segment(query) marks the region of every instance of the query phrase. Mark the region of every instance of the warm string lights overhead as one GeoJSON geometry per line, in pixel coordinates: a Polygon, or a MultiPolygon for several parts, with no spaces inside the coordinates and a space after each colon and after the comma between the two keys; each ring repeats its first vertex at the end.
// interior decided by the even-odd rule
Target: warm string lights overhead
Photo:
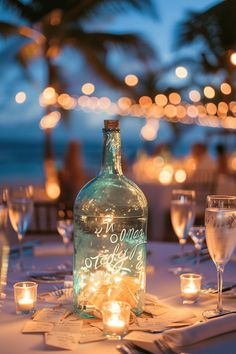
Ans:
{"type": "MultiPolygon", "coordinates": [[[[217,127],[221,127],[229,129],[236,129],[236,101],[227,102],[227,97],[232,91],[231,86],[225,82],[221,83],[219,89],[222,94],[226,96],[226,101],[221,101],[217,104],[209,101],[205,105],[200,102],[203,97],[209,100],[213,99],[216,94],[216,89],[208,85],[204,87],[202,92],[196,89],[189,90],[188,94],[189,102],[185,102],[179,93],[173,92],[168,94],[159,93],[153,98],[146,95],[142,96],[136,101],[128,97],[123,96],[114,102],[108,97],[99,97],[92,95],[95,91],[95,84],[88,82],[82,85],[81,89],[82,95],[78,96],[73,96],[66,93],[58,94],[53,87],[48,87],[43,90],[39,97],[39,102],[40,106],[53,108],[52,112],[46,115],[40,120],[40,129],[53,129],[58,123],[61,117],[59,112],[60,108],[67,110],[78,109],[88,112],[100,113],[104,112],[110,115],[131,116],[135,117],[146,118],[146,122],[141,131],[141,136],[146,140],[155,140],[159,127],[159,119],[165,120],[172,123],[195,124],[202,126],[217,127]]],[[[127,85],[134,86],[138,84],[139,80],[136,75],[129,74],[124,79],[127,85]]],[[[189,74],[186,68],[180,66],[176,68],[176,75],[180,78],[184,78],[189,74]]],[[[16,94],[15,101],[19,104],[24,103],[27,97],[25,92],[21,91],[16,94]]]]}

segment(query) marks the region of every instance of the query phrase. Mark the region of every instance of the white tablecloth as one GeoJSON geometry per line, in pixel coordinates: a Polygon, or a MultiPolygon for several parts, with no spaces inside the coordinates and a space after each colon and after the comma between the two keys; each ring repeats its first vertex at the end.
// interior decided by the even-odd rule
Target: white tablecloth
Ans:
{"type": "MultiPolygon", "coordinates": [[[[10,273],[8,277],[9,284],[7,290],[7,296],[0,311],[0,354],[11,354],[15,353],[22,354],[40,354],[52,352],[65,353],[65,350],[53,350],[45,347],[42,334],[22,334],[21,330],[24,324],[27,320],[27,316],[16,315],[13,299],[12,283],[16,282],[25,278],[16,273],[10,273]]],[[[178,244],[156,243],[150,243],[147,247],[151,250],[151,254],[148,258],[148,263],[155,266],[155,272],[148,274],[147,281],[147,288],[148,292],[155,294],[163,301],[177,308],[184,308],[180,299],[179,284],[179,278],[166,270],[171,266],[170,256],[178,251],[178,244]]],[[[236,354],[236,331],[232,333],[199,343],[193,346],[186,348],[185,353],[192,354],[223,354],[236,354]]],[[[71,353],[90,354],[109,354],[118,353],[115,347],[117,343],[112,341],[106,341],[87,344],[83,344],[75,351],[71,353]]],[[[36,257],[26,256],[26,262],[30,265],[34,264],[39,271],[42,266],[60,264],[71,259],[71,256],[58,256],[36,257]]],[[[189,307],[193,312],[200,313],[206,308],[214,307],[216,300],[216,296],[208,295],[202,295],[198,303],[189,307]]],[[[213,264],[210,260],[201,264],[201,271],[205,274],[207,281],[214,281],[216,278],[216,272],[213,264]]],[[[230,262],[226,267],[224,276],[225,280],[236,282],[236,262],[230,262]]],[[[236,306],[236,298],[223,300],[225,306],[236,306]]],[[[39,292],[45,291],[50,285],[39,284],[39,292]]],[[[53,289],[52,284],[49,289],[53,289]]],[[[156,353],[159,353],[157,349],[156,353]]]]}

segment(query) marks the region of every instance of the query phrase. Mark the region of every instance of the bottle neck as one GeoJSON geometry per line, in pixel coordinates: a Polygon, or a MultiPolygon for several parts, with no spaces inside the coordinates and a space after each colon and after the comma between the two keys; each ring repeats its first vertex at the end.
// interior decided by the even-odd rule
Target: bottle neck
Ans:
{"type": "Polygon", "coordinates": [[[121,164],[121,151],[120,130],[118,129],[103,129],[103,152],[102,165],[100,173],[103,174],[112,174],[121,175],[123,174],[121,164]]]}

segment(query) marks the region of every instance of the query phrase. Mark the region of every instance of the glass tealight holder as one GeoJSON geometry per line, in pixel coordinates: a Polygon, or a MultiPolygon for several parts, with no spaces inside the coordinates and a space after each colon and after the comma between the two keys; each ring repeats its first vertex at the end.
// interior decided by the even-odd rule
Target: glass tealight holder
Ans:
{"type": "Polygon", "coordinates": [[[38,284],[34,282],[18,282],[14,284],[14,295],[16,310],[16,314],[32,314],[36,311],[37,297],[37,290],[38,284]]]}
{"type": "Polygon", "coordinates": [[[188,274],[182,274],[181,273],[180,278],[181,296],[183,301],[183,304],[192,304],[196,302],[198,300],[201,288],[201,284],[202,276],[199,274],[194,274],[190,273],[188,274]]]}
{"type": "Polygon", "coordinates": [[[109,301],[104,303],[102,308],[103,322],[103,332],[104,334],[108,339],[117,340],[121,339],[128,331],[130,316],[130,306],[127,302],[117,301],[109,301]]]}

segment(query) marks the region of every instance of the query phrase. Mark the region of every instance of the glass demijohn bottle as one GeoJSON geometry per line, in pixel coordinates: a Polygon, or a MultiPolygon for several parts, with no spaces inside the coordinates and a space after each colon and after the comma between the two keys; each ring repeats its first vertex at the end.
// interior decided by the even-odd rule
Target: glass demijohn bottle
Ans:
{"type": "Polygon", "coordinates": [[[146,233],[147,219],[147,202],[143,193],[136,184],[124,176],[122,172],[121,161],[120,139],[119,120],[105,120],[103,132],[104,137],[102,166],[99,175],[83,187],[77,196],[74,207],[74,264],[73,268],[74,286],[74,307],[76,312],[89,315],[93,313],[89,309],[101,309],[104,302],[110,300],[127,301],[130,305],[132,310],[138,315],[142,312],[144,304],[146,276],[146,247],[147,237],[146,233]]]}

